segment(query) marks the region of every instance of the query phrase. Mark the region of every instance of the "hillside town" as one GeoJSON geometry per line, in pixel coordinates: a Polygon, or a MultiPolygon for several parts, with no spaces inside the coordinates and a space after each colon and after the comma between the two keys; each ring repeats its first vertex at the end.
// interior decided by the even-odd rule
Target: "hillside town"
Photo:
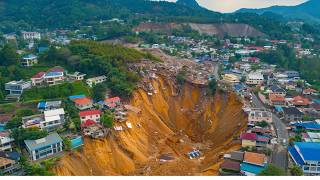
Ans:
{"type": "MultiPolygon", "coordinates": [[[[241,37],[209,38],[203,37],[199,39],[186,36],[158,35],[162,38],[167,39],[165,43],[153,44],[146,41],[133,44],[120,41],[122,45],[155,55],[161,62],[145,60],[129,64],[129,69],[142,77],[136,86],[143,89],[151,97],[157,93],[150,80],[163,76],[178,82],[175,86],[179,86],[178,75],[186,82],[206,88],[211,82],[217,82],[217,89],[226,92],[236,93],[243,104],[243,110],[247,115],[247,125],[246,130],[233,139],[241,144],[241,148],[232,152],[226,152],[221,159],[219,175],[241,175],[250,176],[258,175],[270,166],[274,166],[287,170],[289,174],[293,168],[300,169],[304,175],[320,175],[320,108],[319,87],[308,81],[301,76],[301,72],[281,67],[261,58],[270,51],[275,51],[284,46],[292,48],[297,58],[306,57],[311,58],[320,56],[317,50],[303,47],[301,42],[313,41],[312,37],[305,37],[295,42],[290,42],[286,40],[276,39],[241,37]]],[[[43,57],[53,47],[58,49],[68,45],[74,41],[85,40],[96,41],[95,35],[88,35],[69,30],[59,30],[51,32],[30,32],[22,31],[3,35],[3,44],[24,42],[25,46],[19,46],[16,52],[19,56],[19,67],[34,74],[6,82],[3,87],[4,98],[1,102],[0,119],[0,174],[9,175],[25,175],[25,170],[22,159],[31,163],[39,163],[61,157],[69,151],[75,151],[83,146],[86,138],[102,140],[122,131],[129,131],[135,128],[140,128],[141,124],[134,124],[126,118],[129,112],[139,116],[142,109],[131,105],[127,98],[122,98],[115,92],[109,89],[97,98],[91,93],[97,86],[112,81],[108,74],[97,73],[96,75],[88,74],[80,70],[71,71],[59,64],[47,65],[44,69],[43,57]],[[32,95],[40,93],[41,88],[45,91],[66,85],[68,89],[74,89],[75,84],[81,85],[79,93],[67,92],[63,97],[34,99],[32,95]],[[17,105],[9,108],[12,104],[17,105]]],[[[201,152],[196,149],[185,155],[192,160],[201,158],[201,152]]],[[[113,19],[115,21],[123,23],[121,19],[113,19]]]]}

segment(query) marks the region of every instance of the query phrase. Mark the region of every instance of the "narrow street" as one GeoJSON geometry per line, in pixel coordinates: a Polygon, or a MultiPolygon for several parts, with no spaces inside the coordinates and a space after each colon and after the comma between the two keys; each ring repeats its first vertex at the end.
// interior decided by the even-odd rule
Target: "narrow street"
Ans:
{"type": "MultiPolygon", "coordinates": [[[[288,136],[288,132],[286,128],[286,125],[282,122],[278,116],[273,113],[272,112],[274,127],[277,134],[277,140],[278,144],[274,145],[274,148],[272,152],[271,158],[271,162],[275,165],[284,169],[287,169],[287,154],[288,136]]],[[[266,108],[255,94],[252,94],[252,100],[255,108],[266,108]]]]}

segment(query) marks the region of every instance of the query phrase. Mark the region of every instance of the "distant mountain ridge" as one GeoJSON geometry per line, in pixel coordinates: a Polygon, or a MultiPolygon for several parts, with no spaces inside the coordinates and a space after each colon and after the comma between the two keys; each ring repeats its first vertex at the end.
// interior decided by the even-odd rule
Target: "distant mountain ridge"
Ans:
{"type": "Polygon", "coordinates": [[[256,9],[241,9],[236,12],[247,12],[261,14],[267,12],[271,12],[282,15],[283,16],[289,18],[299,19],[304,20],[308,22],[315,22],[320,23],[320,0],[310,0],[306,2],[296,6],[273,6],[268,8],[256,9]]]}
{"type": "Polygon", "coordinates": [[[202,7],[198,4],[196,0],[179,0],[175,3],[182,5],[187,6],[194,9],[201,9],[204,7],[202,7]]]}

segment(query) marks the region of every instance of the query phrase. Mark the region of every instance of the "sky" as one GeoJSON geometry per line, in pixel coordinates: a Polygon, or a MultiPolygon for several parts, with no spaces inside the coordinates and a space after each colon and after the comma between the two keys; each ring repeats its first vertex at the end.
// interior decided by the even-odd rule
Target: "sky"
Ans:
{"type": "MultiPolygon", "coordinates": [[[[291,6],[295,5],[300,4],[307,1],[308,0],[197,0],[198,3],[202,6],[206,8],[211,10],[225,13],[232,12],[233,12],[241,8],[260,8],[267,7],[275,5],[284,5],[291,6]]],[[[171,2],[175,2],[177,0],[166,0],[171,2]]]]}

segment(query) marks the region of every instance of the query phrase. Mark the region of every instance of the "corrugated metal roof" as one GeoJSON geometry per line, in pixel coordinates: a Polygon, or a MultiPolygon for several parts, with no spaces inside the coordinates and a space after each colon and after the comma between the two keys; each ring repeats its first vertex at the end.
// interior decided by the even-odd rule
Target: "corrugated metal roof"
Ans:
{"type": "Polygon", "coordinates": [[[31,151],[47,146],[54,144],[56,144],[63,141],[62,140],[61,138],[57,133],[53,133],[41,139],[35,140],[26,140],[24,141],[28,149],[31,151]]]}

